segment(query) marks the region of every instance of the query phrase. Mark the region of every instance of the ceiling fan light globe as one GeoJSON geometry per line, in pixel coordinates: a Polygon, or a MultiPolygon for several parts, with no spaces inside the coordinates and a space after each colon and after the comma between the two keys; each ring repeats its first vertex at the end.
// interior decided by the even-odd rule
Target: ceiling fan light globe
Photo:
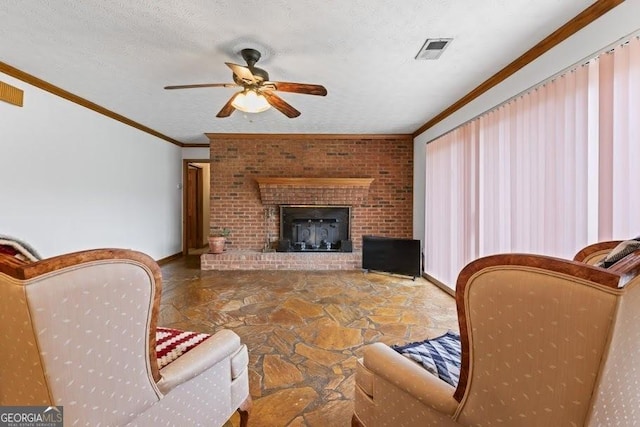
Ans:
{"type": "Polygon", "coordinates": [[[271,106],[263,95],[255,92],[254,90],[247,90],[237,95],[231,105],[238,110],[248,113],[259,113],[265,111],[271,107],[271,106]]]}

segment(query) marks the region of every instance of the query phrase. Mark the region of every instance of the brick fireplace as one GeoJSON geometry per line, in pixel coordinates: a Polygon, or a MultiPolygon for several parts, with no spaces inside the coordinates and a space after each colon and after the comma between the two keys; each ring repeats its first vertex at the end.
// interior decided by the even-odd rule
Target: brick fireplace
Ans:
{"type": "Polygon", "coordinates": [[[216,228],[227,227],[232,230],[224,255],[204,254],[201,260],[201,269],[347,269],[360,268],[362,235],[368,234],[405,238],[412,237],[413,141],[409,135],[338,136],[322,135],[246,135],[208,134],[210,139],[211,165],[211,227],[216,228]],[[351,213],[349,230],[353,253],[291,253],[271,252],[277,248],[280,231],[280,209],[284,205],[346,206],[351,213]]]}

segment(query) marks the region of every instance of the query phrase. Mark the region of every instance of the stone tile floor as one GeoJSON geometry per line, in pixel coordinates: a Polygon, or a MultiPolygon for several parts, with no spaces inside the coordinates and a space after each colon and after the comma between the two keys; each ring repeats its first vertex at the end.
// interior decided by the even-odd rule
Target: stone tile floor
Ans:
{"type": "MultiPolygon", "coordinates": [[[[391,344],[412,342],[439,335],[450,329],[458,331],[454,299],[424,279],[412,279],[381,273],[364,273],[358,270],[342,272],[276,271],[200,271],[198,256],[188,256],[163,266],[163,291],[159,325],[181,329],[214,333],[224,327],[236,332],[249,349],[249,372],[250,390],[254,403],[249,422],[249,426],[272,427],[335,427],[350,426],[356,362],[366,344],[378,341],[391,344]]],[[[235,414],[224,427],[238,426],[239,417],[235,414]]]]}

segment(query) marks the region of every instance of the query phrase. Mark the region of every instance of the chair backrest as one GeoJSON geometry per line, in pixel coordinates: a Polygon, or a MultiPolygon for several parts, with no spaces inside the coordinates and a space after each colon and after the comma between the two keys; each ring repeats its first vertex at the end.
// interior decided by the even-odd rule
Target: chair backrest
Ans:
{"type": "MultiPolygon", "coordinates": [[[[0,342],[0,346],[3,350],[3,360],[0,366],[0,405],[49,405],[53,404],[47,385],[37,343],[37,337],[34,332],[23,282],[4,273],[0,269],[0,342]]],[[[0,260],[0,265],[7,266],[16,260],[3,256],[0,260]]],[[[16,263],[15,268],[24,263],[16,263]]]]}
{"type": "Polygon", "coordinates": [[[611,335],[607,353],[594,395],[592,407],[588,425],[592,426],[615,425],[614,420],[620,425],[629,425],[640,420],[640,371],[640,250],[636,252],[610,267],[614,271],[620,273],[627,282],[624,286],[615,311],[614,328],[611,335]]]}
{"type": "Polygon", "coordinates": [[[72,425],[75,420],[107,420],[113,425],[126,423],[160,398],[156,383],[159,378],[155,356],[155,336],[157,309],[160,296],[160,271],[155,262],[144,254],[123,250],[95,250],[66,255],[20,266],[0,259],[0,318],[3,330],[0,340],[6,362],[0,363],[0,405],[64,405],[65,421],[72,425]]]}
{"type": "MultiPolygon", "coordinates": [[[[508,423],[521,426],[534,425],[584,425],[589,418],[594,390],[600,387],[603,361],[611,356],[611,338],[616,336],[616,323],[624,315],[625,298],[629,291],[617,287],[624,279],[622,274],[578,262],[540,256],[512,254],[487,257],[469,264],[459,275],[456,293],[463,350],[461,377],[455,396],[461,402],[455,417],[463,425],[508,423]]],[[[629,301],[630,306],[640,309],[638,302],[629,301]]],[[[604,412],[593,413],[600,417],[604,412]]]]}

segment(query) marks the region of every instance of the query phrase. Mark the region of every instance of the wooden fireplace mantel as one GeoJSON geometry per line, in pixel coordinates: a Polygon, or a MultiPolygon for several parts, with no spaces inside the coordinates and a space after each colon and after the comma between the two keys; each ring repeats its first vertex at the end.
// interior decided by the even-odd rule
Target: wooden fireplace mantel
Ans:
{"type": "Polygon", "coordinates": [[[311,178],[301,177],[297,178],[275,177],[259,177],[255,179],[259,185],[278,185],[301,186],[324,187],[369,187],[375,178],[311,178]]]}
{"type": "Polygon", "coordinates": [[[374,178],[318,178],[296,177],[289,178],[285,177],[257,177],[256,181],[259,187],[262,203],[266,205],[295,204],[326,205],[360,205],[366,203],[370,186],[374,178]]]}

